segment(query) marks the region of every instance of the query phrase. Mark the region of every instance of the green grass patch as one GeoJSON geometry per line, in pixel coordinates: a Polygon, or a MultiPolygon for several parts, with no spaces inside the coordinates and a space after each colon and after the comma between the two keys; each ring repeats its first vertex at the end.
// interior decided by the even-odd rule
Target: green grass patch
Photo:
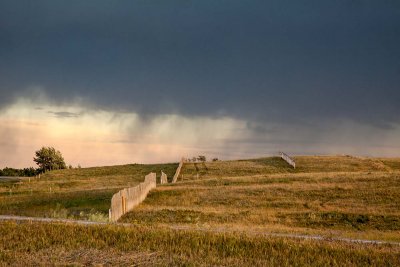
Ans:
{"type": "Polygon", "coordinates": [[[120,221],[124,222],[149,225],[164,224],[170,223],[171,224],[199,224],[211,222],[220,223],[227,223],[233,220],[238,220],[244,217],[248,214],[248,211],[232,213],[228,212],[221,213],[211,212],[205,212],[190,210],[174,210],[166,209],[147,211],[142,210],[138,209],[131,212],[124,216],[120,221]]]}
{"type": "Polygon", "coordinates": [[[171,178],[179,164],[154,164],[150,165],[136,164],[130,164],[128,165],[74,169],[60,170],[52,171],[42,175],[40,179],[31,178],[30,183],[28,179],[16,182],[13,180],[0,183],[0,214],[7,214],[28,216],[51,217],[60,217],[80,219],[87,219],[104,216],[108,216],[112,195],[119,191],[120,189],[137,185],[144,180],[144,176],[151,172],[156,172],[159,178],[162,169],[171,178]]]}

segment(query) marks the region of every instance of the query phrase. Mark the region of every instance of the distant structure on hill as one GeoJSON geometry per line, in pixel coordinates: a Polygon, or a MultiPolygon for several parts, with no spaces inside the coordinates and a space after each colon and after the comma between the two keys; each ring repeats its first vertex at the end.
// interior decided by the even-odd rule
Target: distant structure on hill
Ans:
{"type": "Polygon", "coordinates": [[[294,159],[293,159],[289,156],[283,152],[280,152],[280,157],[284,160],[295,169],[296,165],[294,159]]]}

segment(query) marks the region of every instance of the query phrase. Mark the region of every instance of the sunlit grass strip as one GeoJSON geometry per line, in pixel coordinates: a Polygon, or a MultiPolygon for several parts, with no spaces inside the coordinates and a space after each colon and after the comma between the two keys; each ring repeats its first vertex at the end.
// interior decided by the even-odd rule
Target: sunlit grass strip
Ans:
{"type": "MultiPolygon", "coordinates": [[[[238,265],[247,266],[254,265],[259,266],[272,264],[281,266],[290,265],[318,266],[322,265],[337,266],[350,266],[354,265],[363,266],[369,265],[392,266],[399,264],[400,251],[398,247],[389,245],[381,246],[353,244],[347,244],[340,242],[330,242],[310,240],[290,240],[285,238],[248,236],[239,234],[208,233],[188,231],[178,231],[148,227],[88,226],[34,223],[28,224],[0,223],[0,263],[7,264],[17,264],[23,262],[21,255],[26,255],[51,248],[76,249],[84,250],[95,249],[106,251],[112,248],[118,251],[128,252],[160,252],[165,264],[170,265],[180,263],[202,265],[238,265]],[[19,255],[18,259],[15,255],[19,255]]],[[[53,255],[55,259],[57,255],[53,255]]]]}

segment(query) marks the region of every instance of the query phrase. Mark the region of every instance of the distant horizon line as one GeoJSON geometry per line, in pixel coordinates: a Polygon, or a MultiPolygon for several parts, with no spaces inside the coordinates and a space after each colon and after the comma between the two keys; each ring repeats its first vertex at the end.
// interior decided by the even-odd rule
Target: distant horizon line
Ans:
{"type": "MultiPolygon", "coordinates": [[[[368,156],[364,155],[346,154],[327,154],[323,153],[319,154],[318,153],[302,154],[289,154],[289,156],[294,157],[349,157],[363,159],[399,159],[400,155],[398,156],[368,156]]],[[[118,163],[114,165],[101,165],[81,166],[81,168],[85,168],[108,167],[116,166],[133,165],[149,165],[170,164],[174,164],[179,163],[179,160],[175,161],[162,162],[140,163],[136,162],[124,163],[118,163]]],[[[226,159],[222,159],[218,158],[218,161],[230,161],[247,160],[267,158],[278,157],[280,156],[277,154],[270,154],[270,155],[250,157],[246,158],[226,159]]],[[[6,166],[4,167],[0,167],[0,169],[10,168],[15,169],[34,168],[38,168],[34,166],[22,167],[22,168],[6,166]]],[[[205,162],[212,162],[209,157],[205,162]]],[[[73,166],[73,169],[77,169],[78,167],[73,166]]],[[[1,178],[6,176],[0,176],[1,178]]]]}

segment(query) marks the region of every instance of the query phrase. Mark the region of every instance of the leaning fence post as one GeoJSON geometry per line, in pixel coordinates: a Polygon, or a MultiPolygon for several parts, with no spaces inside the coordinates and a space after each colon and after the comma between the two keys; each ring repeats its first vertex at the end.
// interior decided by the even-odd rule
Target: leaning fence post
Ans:
{"type": "Polygon", "coordinates": [[[295,169],[296,165],[295,162],[291,157],[286,154],[282,152],[280,152],[280,157],[284,160],[295,169]]]}

